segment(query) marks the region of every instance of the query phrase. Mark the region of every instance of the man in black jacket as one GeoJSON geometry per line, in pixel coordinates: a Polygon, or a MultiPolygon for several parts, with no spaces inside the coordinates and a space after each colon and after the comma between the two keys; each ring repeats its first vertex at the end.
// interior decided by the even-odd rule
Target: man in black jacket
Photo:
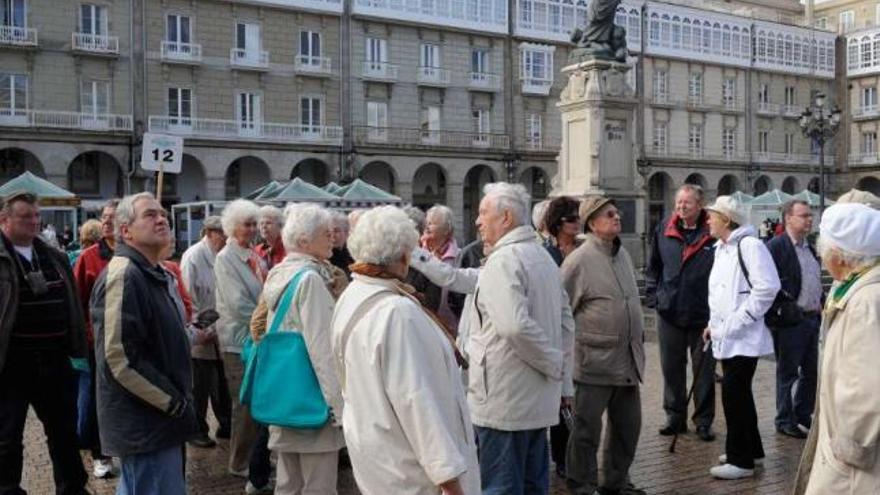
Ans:
{"type": "Polygon", "coordinates": [[[77,379],[72,365],[86,366],[86,343],[84,318],[66,255],[39,239],[40,214],[36,196],[29,193],[12,193],[0,207],[0,353],[0,493],[21,494],[25,493],[20,487],[23,464],[23,435],[29,406],[33,407],[47,436],[57,494],[86,494],[87,477],[78,450],[76,432],[76,401],[77,379]]]}
{"type": "Polygon", "coordinates": [[[664,408],[668,421],[660,431],[660,435],[672,435],[687,431],[687,405],[686,369],[689,349],[696,383],[694,398],[695,411],[692,417],[698,436],[705,441],[715,440],[710,427],[714,419],[714,375],[715,361],[709,348],[701,359],[700,355],[703,351],[702,333],[709,320],[708,295],[708,280],[714,259],[713,239],[709,234],[706,222],[707,215],[703,208],[703,191],[698,185],[685,184],[677,190],[674,214],[658,227],[652,238],[650,258],[646,270],[646,293],[648,306],[655,308],[658,314],[658,330],[662,372],[664,377],[664,408]],[[695,365],[701,361],[700,370],[695,365]]]}
{"type": "Polygon", "coordinates": [[[786,203],[783,208],[784,234],[774,237],[767,245],[776,266],[782,287],[771,312],[786,300],[795,302],[804,316],[798,321],[778,322],[785,326],[771,326],[777,363],[776,382],[777,390],[777,415],[775,420],[777,431],[788,436],[804,439],[811,424],[811,416],[814,410],[817,380],[818,344],[822,291],[820,264],[815,252],[806,239],[812,228],[813,214],[808,204],[800,200],[793,200],[786,203]],[[796,391],[792,398],[792,387],[796,391]]]}
{"type": "Polygon", "coordinates": [[[165,210],[149,192],[125,197],[118,205],[115,219],[117,247],[113,257],[93,289],[91,303],[97,362],[97,401],[101,441],[104,452],[121,459],[123,493],[138,494],[186,495],[186,488],[183,473],[183,444],[197,431],[195,414],[192,404],[192,379],[189,343],[182,304],[174,281],[160,265],[163,252],[170,242],[170,231],[165,210]]]}

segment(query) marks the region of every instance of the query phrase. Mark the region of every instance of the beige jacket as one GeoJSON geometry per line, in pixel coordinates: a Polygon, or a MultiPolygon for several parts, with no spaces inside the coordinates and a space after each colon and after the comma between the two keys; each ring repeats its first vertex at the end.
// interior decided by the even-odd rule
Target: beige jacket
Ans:
{"type": "Polygon", "coordinates": [[[310,359],[325,399],[332,410],[333,419],[321,429],[293,429],[270,426],[269,448],[276,451],[306,453],[332,452],[344,447],[344,439],[339,422],[343,409],[342,395],[333,362],[331,347],[331,324],[335,301],[327,286],[332,277],[326,266],[310,256],[291,252],[284,260],[270,271],[264,288],[263,297],[269,310],[267,321],[270,327],[283,292],[296,273],[305,268],[310,269],[301,278],[287,314],[278,330],[295,329],[302,333],[310,359]]]}
{"type": "Polygon", "coordinates": [[[806,490],[806,495],[856,495],[880,493],[880,391],[880,375],[877,371],[876,361],[880,348],[880,266],[875,266],[852,286],[840,301],[828,303],[824,316],[828,323],[822,359],[819,394],[820,407],[818,417],[814,424],[818,426],[818,440],[812,468],[806,490]]]}
{"type": "Polygon", "coordinates": [[[642,311],[632,262],[628,253],[620,244],[619,238],[612,243],[604,241],[592,234],[587,234],[585,241],[565,259],[561,267],[564,287],[567,292],[576,323],[574,381],[583,384],[625,386],[639,384],[643,375],[645,362],[642,311]]]}

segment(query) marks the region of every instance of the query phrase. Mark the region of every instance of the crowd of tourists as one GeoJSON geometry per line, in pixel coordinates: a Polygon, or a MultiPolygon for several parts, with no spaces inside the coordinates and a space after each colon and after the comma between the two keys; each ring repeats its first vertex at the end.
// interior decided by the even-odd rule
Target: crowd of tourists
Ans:
{"type": "MultiPolygon", "coordinates": [[[[548,494],[551,463],[572,494],[645,494],[629,477],[642,430],[641,385],[645,374],[644,317],[635,266],[621,239],[621,213],[612,197],[557,198],[534,205],[521,184],[487,184],[476,221],[480,239],[459,249],[452,210],[440,204],[427,210],[386,206],[345,214],[312,204],[291,204],[285,210],[238,199],[202,222],[201,238],[172,263],[174,242],[166,211],[150,192],[107,202],[98,220],[82,225],[79,248],[66,255],[41,238],[38,197],[15,192],[0,203],[0,494],[22,494],[23,434],[29,406],[44,425],[58,494],[89,493],[80,450],[90,451],[94,477],[119,476],[118,495],[186,494],[186,448],[215,448],[216,439],[229,439],[228,474],[242,478],[244,493],[334,494],[342,451],[346,451],[358,488],[363,494],[548,494]],[[207,415],[209,404],[218,427],[212,433],[207,415]]],[[[880,200],[866,192],[851,191],[823,213],[813,245],[813,210],[804,201],[792,200],[781,209],[782,233],[762,243],[745,205],[726,195],[707,205],[701,188],[686,184],[677,190],[673,214],[652,232],[645,275],[645,305],[656,310],[666,423],[658,434],[672,436],[687,433],[690,419],[700,440],[714,441],[716,369],[720,362],[721,399],[726,426],[724,453],[709,474],[723,480],[753,477],[765,460],[752,387],[759,356],[776,356],[776,428],[780,434],[806,439],[794,493],[873,493],[880,484],[880,377],[870,364],[880,345],[880,200]],[[822,284],[822,265],[834,281],[827,294],[822,284]]]]}

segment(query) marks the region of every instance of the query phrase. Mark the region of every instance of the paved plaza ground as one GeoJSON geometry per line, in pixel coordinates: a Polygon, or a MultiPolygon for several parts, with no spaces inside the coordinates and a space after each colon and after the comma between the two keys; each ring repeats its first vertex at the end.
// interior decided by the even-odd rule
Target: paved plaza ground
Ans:
{"type": "MultiPolygon", "coordinates": [[[[776,363],[763,359],[759,364],[754,385],[761,432],[767,457],[765,464],[754,479],[734,481],[713,481],[707,470],[717,462],[718,455],[723,454],[725,429],[721,407],[719,386],[716,428],[718,439],[710,443],[701,442],[692,432],[679,439],[675,454],[668,453],[669,438],[659,436],[657,431],[665,421],[661,401],[662,381],[657,343],[648,342],[646,346],[647,366],[645,381],[642,391],[643,427],[637,454],[631,474],[634,483],[651,494],[699,495],[730,494],[782,494],[787,492],[795,471],[803,442],[777,434],[773,425],[775,384],[773,375],[776,363]]],[[[192,494],[243,494],[244,481],[227,475],[226,468],[228,442],[222,440],[217,448],[210,450],[189,449],[187,467],[189,487],[192,494]]],[[[54,493],[50,463],[43,432],[33,413],[29,419],[25,436],[26,440],[24,487],[32,495],[48,495],[54,493]]],[[[358,494],[350,469],[345,469],[340,474],[339,495],[358,494]]],[[[96,494],[112,494],[115,490],[115,480],[90,480],[90,489],[96,494]]],[[[567,493],[562,482],[554,474],[552,483],[554,495],[567,493]]],[[[84,457],[87,469],[91,472],[91,463],[87,453],[84,457]]]]}

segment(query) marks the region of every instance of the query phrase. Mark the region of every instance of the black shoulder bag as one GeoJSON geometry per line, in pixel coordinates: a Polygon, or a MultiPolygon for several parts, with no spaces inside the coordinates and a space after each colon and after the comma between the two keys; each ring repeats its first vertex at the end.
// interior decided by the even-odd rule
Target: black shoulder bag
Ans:
{"type": "MultiPolygon", "coordinates": [[[[785,289],[780,289],[772,305],[764,316],[765,324],[770,327],[777,328],[794,326],[802,322],[805,318],[803,311],[798,305],[795,299],[785,289]]],[[[740,267],[747,282],[750,288],[753,288],[749,278],[749,272],[744,262],[740,248],[741,238],[737,243],[737,253],[740,267]]]]}

